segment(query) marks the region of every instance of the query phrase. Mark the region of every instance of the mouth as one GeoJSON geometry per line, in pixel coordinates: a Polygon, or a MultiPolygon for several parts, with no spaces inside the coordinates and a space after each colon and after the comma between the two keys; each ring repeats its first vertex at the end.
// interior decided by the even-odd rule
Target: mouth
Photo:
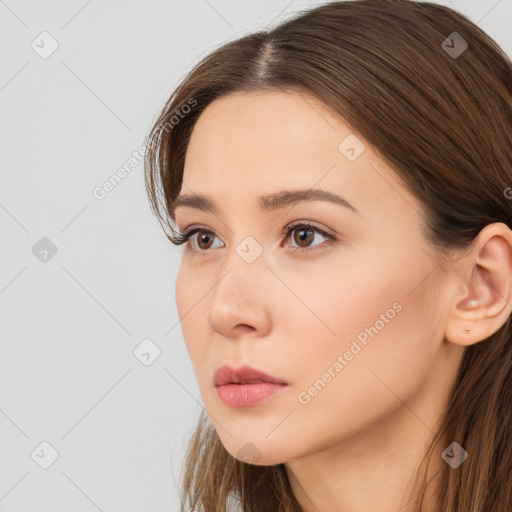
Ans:
{"type": "Polygon", "coordinates": [[[281,379],[272,376],[247,366],[235,369],[226,365],[216,371],[214,377],[214,385],[217,389],[218,395],[223,402],[232,407],[249,407],[277,393],[287,387],[288,383],[281,379]]]}
{"type": "Polygon", "coordinates": [[[287,385],[287,383],[283,380],[260,371],[249,366],[245,365],[238,369],[233,368],[227,365],[224,365],[217,370],[214,375],[214,386],[217,387],[228,384],[246,384],[267,383],[283,385],[287,385]]]}

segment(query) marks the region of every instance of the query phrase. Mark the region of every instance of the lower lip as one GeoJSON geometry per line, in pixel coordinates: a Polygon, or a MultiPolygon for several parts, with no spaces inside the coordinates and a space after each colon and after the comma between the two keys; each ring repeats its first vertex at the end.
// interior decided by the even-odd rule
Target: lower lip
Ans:
{"type": "Polygon", "coordinates": [[[236,384],[232,383],[218,386],[218,394],[222,401],[228,405],[234,407],[246,407],[257,403],[283,389],[287,385],[265,382],[255,382],[257,383],[245,384],[236,384]]]}

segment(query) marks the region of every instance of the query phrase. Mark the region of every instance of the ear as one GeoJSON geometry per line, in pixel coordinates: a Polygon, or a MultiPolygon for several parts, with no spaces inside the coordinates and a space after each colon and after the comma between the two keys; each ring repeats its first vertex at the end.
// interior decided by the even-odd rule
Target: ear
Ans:
{"type": "Polygon", "coordinates": [[[471,250],[464,259],[456,263],[458,285],[446,322],[445,337],[449,342],[460,345],[471,345],[487,338],[499,330],[505,323],[512,313],[512,231],[505,223],[492,223],[483,228],[471,244],[471,250]]]}

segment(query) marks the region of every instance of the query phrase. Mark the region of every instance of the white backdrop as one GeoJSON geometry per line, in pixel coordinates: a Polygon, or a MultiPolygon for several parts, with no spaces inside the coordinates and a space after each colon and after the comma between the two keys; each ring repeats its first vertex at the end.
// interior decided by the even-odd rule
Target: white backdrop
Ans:
{"type": "MultiPolygon", "coordinates": [[[[166,240],[149,207],[144,188],[141,147],[160,107],[186,72],[202,57],[223,43],[287,18],[292,12],[324,3],[320,1],[258,0],[197,0],[177,1],[76,0],[70,1],[0,0],[0,379],[0,512],[178,511],[177,488],[185,437],[191,432],[203,404],[183,340],[174,299],[174,283],[180,259],[179,251],[166,240]],[[115,174],[123,176],[114,188],[103,185],[115,174]]],[[[512,0],[457,0],[437,2],[460,10],[492,36],[508,53],[512,55],[512,0]]]]}

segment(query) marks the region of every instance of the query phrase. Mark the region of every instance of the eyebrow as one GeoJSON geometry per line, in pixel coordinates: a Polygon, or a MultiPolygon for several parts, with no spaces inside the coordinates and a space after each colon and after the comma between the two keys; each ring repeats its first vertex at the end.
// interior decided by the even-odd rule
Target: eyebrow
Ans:
{"type": "MultiPolygon", "coordinates": [[[[359,211],[345,199],[335,193],[320,189],[305,189],[292,191],[286,190],[258,197],[260,208],[266,211],[272,211],[304,201],[327,201],[339,205],[359,214],[359,211]]],[[[215,216],[219,213],[214,201],[206,196],[197,194],[185,194],[177,197],[172,206],[172,212],[174,215],[175,209],[183,207],[192,208],[207,212],[212,212],[215,216]]]]}

